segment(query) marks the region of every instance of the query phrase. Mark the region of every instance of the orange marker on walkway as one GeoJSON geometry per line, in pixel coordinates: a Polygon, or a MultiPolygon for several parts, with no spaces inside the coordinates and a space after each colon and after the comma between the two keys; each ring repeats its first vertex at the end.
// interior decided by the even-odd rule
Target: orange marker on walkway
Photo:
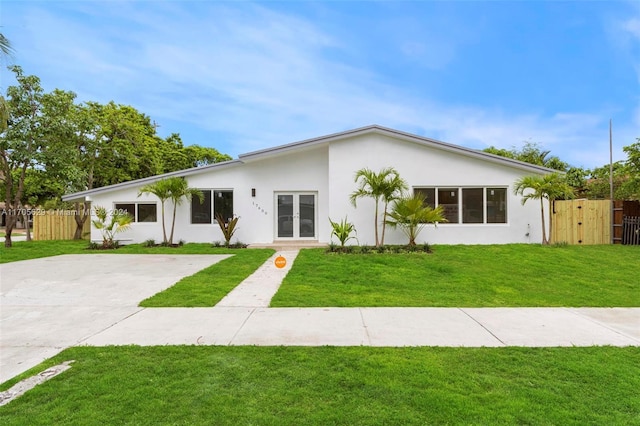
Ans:
{"type": "Polygon", "coordinates": [[[275,260],[274,263],[277,268],[284,268],[286,265],[286,260],[283,256],[279,255],[275,260]]]}

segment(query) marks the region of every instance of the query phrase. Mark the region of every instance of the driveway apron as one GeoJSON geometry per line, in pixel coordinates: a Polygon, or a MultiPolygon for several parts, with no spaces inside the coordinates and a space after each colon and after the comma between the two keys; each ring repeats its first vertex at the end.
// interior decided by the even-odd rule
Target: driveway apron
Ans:
{"type": "Polygon", "coordinates": [[[114,254],[83,254],[79,255],[66,255],[9,263],[0,265],[0,382],[3,382],[51,357],[66,348],[77,344],[140,311],[139,302],[171,286],[181,279],[220,261],[230,255],[136,255],[114,254]]]}

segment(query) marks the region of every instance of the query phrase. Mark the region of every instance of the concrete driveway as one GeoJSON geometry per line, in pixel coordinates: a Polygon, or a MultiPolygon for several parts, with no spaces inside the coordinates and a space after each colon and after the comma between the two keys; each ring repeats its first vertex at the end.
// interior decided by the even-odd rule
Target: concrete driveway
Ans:
{"type": "Polygon", "coordinates": [[[0,265],[0,383],[10,379],[56,354],[66,348],[77,344],[140,311],[139,302],[171,286],[181,279],[220,261],[230,255],[135,255],[113,254],[83,254],[79,255],[65,255],[4,264],[0,265]]]}

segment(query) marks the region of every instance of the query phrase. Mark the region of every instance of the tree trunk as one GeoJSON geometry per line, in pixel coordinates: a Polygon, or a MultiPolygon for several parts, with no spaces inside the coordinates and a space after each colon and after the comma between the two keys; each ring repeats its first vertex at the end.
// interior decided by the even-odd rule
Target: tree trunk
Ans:
{"type": "Polygon", "coordinates": [[[29,217],[27,213],[25,208],[21,206],[20,211],[21,209],[23,223],[25,227],[26,233],[26,241],[31,241],[31,235],[29,223],[29,217]]]}
{"type": "Polygon", "coordinates": [[[172,245],[173,243],[173,239],[175,223],[176,213],[177,208],[177,204],[178,203],[174,202],[173,212],[172,219],[171,234],[170,232],[169,244],[172,245]]]}
{"type": "Polygon", "coordinates": [[[382,233],[381,238],[380,245],[384,245],[385,234],[386,228],[386,218],[387,214],[388,204],[386,201],[385,203],[383,215],[382,228],[382,233]]]}
{"type": "Polygon", "coordinates": [[[13,229],[15,225],[15,217],[10,207],[7,211],[5,226],[5,247],[8,248],[12,247],[12,241],[11,236],[13,229]]]}
{"type": "Polygon", "coordinates": [[[376,198],[375,203],[376,203],[375,210],[375,218],[374,222],[375,236],[375,243],[376,247],[380,246],[379,240],[378,229],[378,217],[379,213],[378,206],[378,201],[376,198]]]}
{"type": "Polygon", "coordinates": [[[163,243],[166,244],[167,242],[166,230],[165,223],[165,200],[161,200],[161,204],[162,211],[161,209],[162,223],[163,239],[163,243]]]}
{"type": "Polygon", "coordinates": [[[81,240],[83,236],[82,233],[83,233],[84,225],[89,216],[90,212],[89,207],[90,209],[89,202],[83,202],[83,210],[81,214],[80,209],[80,205],[77,201],[75,204],[76,214],[74,215],[74,219],[76,224],[76,228],[75,230],[73,240],[81,240]]]}

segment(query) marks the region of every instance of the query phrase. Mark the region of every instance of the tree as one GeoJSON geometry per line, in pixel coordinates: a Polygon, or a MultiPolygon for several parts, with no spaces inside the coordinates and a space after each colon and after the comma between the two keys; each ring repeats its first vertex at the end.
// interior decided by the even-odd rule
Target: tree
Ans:
{"type": "Polygon", "coordinates": [[[392,207],[392,211],[388,213],[386,223],[394,228],[400,227],[401,229],[409,239],[408,246],[415,246],[417,237],[427,223],[446,222],[443,211],[442,206],[432,207],[427,205],[425,197],[420,194],[415,193],[411,195],[405,195],[395,200],[392,207]]]}
{"type": "Polygon", "coordinates": [[[44,93],[38,78],[34,76],[25,76],[21,68],[13,65],[10,70],[14,72],[18,85],[7,87],[7,94],[11,123],[0,135],[0,185],[3,189],[6,213],[5,246],[12,247],[11,235],[20,213],[24,211],[26,187],[25,182],[29,170],[45,171],[50,176],[62,171],[68,154],[62,142],[68,135],[67,112],[75,96],[72,92],[55,90],[51,93],[44,93]]]}
{"type": "Polygon", "coordinates": [[[527,140],[521,150],[513,146],[510,150],[498,148],[492,146],[485,149],[482,151],[492,154],[549,168],[560,171],[567,171],[570,166],[565,162],[561,160],[556,156],[549,156],[550,152],[549,150],[543,150],[539,144],[527,140]]]}
{"type": "Polygon", "coordinates": [[[552,207],[554,200],[560,199],[573,198],[573,188],[567,184],[564,176],[558,173],[552,173],[542,176],[525,176],[517,180],[514,185],[514,194],[523,196],[522,201],[523,206],[529,199],[539,199],[541,208],[542,232],[542,244],[549,244],[551,237],[552,215],[550,215],[549,224],[550,228],[548,240],[546,235],[544,205],[544,200],[547,199],[552,207]]]}
{"type": "Polygon", "coordinates": [[[173,239],[177,206],[181,204],[184,199],[191,200],[194,195],[202,202],[204,198],[202,191],[194,188],[189,188],[186,179],[179,177],[172,177],[157,181],[151,184],[146,185],[141,188],[139,192],[139,196],[145,193],[150,193],[156,195],[161,201],[162,207],[161,218],[162,216],[163,239],[164,244],[173,245],[173,239]],[[173,202],[173,210],[170,237],[167,241],[165,226],[165,201],[170,200],[173,202]]]}
{"type": "Polygon", "coordinates": [[[394,168],[389,167],[382,169],[378,174],[367,168],[360,169],[356,172],[354,181],[359,184],[358,189],[350,195],[350,200],[355,207],[358,198],[367,197],[373,198],[375,202],[374,222],[375,240],[376,247],[384,244],[384,238],[385,222],[383,219],[383,224],[382,239],[379,238],[378,226],[379,214],[379,201],[384,200],[384,214],[386,215],[388,207],[388,203],[398,197],[402,190],[407,188],[406,182],[402,179],[394,168]]]}
{"type": "Polygon", "coordinates": [[[165,222],[165,202],[171,197],[170,190],[170,183],[168,179],[163,179],[150,184],[145,185],[139,189],[138,198],[143,194],[152,194],[156,196],[161,202],[161,215],[163,238],[163,244],[168,244],[165,222]]]}
{"type": "Polygon", "coordinates": [[[0,52],[5,56],[9,56],[13,53],[13,49],[9,40],[1,33],[0,34],[0,52]]]}
{"type": "Polygon", "coordinates": [[[640,138],[637,138],[635,143],[628,146],[623,147],[623,151],[627,154],[627,160],[625,164],[626,171],[628,175],[628,181],[624,183],[624,190],[629,194],[629,198],[636,199],[640,199],[640,138]]]}

